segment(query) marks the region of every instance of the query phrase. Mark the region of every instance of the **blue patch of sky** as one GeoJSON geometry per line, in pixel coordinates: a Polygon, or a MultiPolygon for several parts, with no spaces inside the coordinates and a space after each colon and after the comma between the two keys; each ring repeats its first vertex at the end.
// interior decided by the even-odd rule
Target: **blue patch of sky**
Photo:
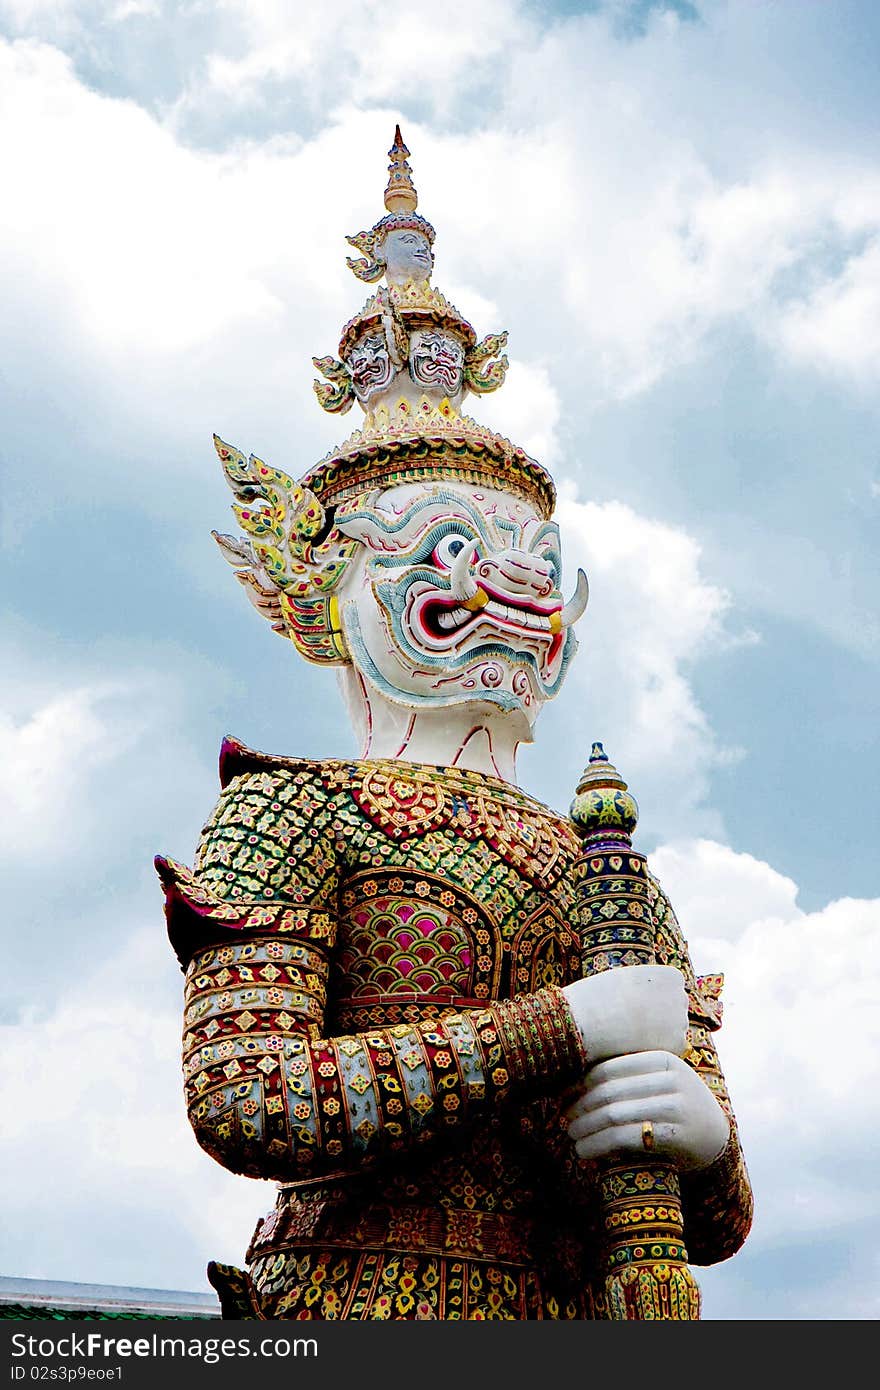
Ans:
{"type": "Polygon", "coordinates": [[[118,21],[100,14],[87,4],[81,4],[73,22],[47,8],[43,13],[38,9],[17,23],[0,18],[0,33],[10,39],[26,36],[39,38],[60,48],[70,56],[76,74],[84,84],[107,95],[133,100],[153,110],[175,98],[198,63],[228,32],[230,43],[236,31],[219,8],[171,4],[142,14],[135,12],[118,21]]]}
{"type": "MultiPolygon", "coordinates": [[[[75,527],[63,508],[42,517],[39,529],[40,556],[52,556],[51,572],[41,568],[35,556],[10,569],[6,598],[37,644],[46,644],[62,666],[80,654],[80,664],[87,666],[89,652],[100,666],[103,651],[123,639],[131,644],[126,655],[132,666],[162,663],[177,647],[206,664],[193,670],[204,687],[196,695],[194,707],[209,716],[198,727],[199,755],[210,757],[227,731],[273,751],[308,752],[313,756],[348,753],[353,740],[342,727],[342,703],[335,696],[334,675],[302,662],[290,643],[281,639],[257,616],[209,533],[211,517],[157,518],[121,504],[109,505],[93,500],[79,507],[75,527]],[[208,687],[220,678],[223,700],[210,700],[208,687]]],[[[128,671],[111,665],[109,669],[124,680],[128,671]]]]}
{"type": "Polygon", "coordinates": [[[805,301],[819,288],[839,278],[846,270],[850,262],[857,260],[877,241],[877,227],[848,234],[835,223],[828,221],[825,226],[817,229],[809,243],[798,248],[797,258],[788,266],[780,268],[773,277],[770,287],[771,296],[780,304],[805,301]]]}
{"type": "MultiPolygon", "coordinates": [[[[872,395],[842,388],[841,382],[784,363],[747,330],[724,325],[698,345],[694,360],[664,373],[655,385],[641,394],[568,415],[562,433],[565,457],[558,471],[581,481],[583,496],[602,501],[618,497],[643,512],[696,529],[697,534],[717,531],[719,545],[729,542],[732,515],[788,534],[815,534],[829,551],[839,542],[867,561],[871,559],[870,480],[877,475],[877,435],[880,412],[872,395]]],[[[569,399],[574,400],[578,363],[559,361],[569,399]]],[[[877,584],[874,562],[864,568],[868,590],[877,584]]]]}
{"type": "Polygon", "coordinates": [[[803,626],[746,609],[741,617],[753,619],[763,638],[759,644],[703,657],[689,673],[693,688],[722,745],[746,749],[746,757],[713,775],[711,801],[722,813],[730,846],[764,860],[799,884],[799,907],[810,912],[841,896],[872,898],[877,892],[877,833],[876,788],[880,766],[880,739],[877,728],[877,669],[803,626]]]}
{"type": "Polygon", "coordinates": [[[801,906],[812,910],[838,895],[872,896],[876,891],[877,822],[874,793],[880,771],[876,715],[880,591],[876,563],[876,526],[880,500],[870,492],[878,471],[878,412],[875,402],[807,372],[787,369],[746,335],[727,330],[700,360],[664,377],[652,390],[569,424],[566,474],[582,478],[581,497],[599,501],[621,498],[642,513],[684,528],[704,542],[701,569],[704,578],[727,589],[734,605],[726,623],[732,634],[757,631],[761,644],[703,652],[688,674],[722,746],[745,749],[745,759],[713,774],[710,801],[721,813],[731,845],[769,862],[801,885],[801,906]]]}
{"type": "Polygon", "coordinates": [[[620,37],[641,37],[658,13],[671,13],[684,22],[699,22],[701,18],[699,7],[688,0],[632,0],[627,4],[608,5],[607,0],[526,0],[526,9],[538,18],[566,18],[587,15],[610,14],[616,35],[620,37]]]}
{"type": "MultiPolygon", "coordinates": [[[[868,1316],[859,1305],[872,1296],[864,1281],[862,1265],[866,1258],[863,1229],[857,1223],[833,1231],[816,1228],[817,1213],[808,1213],[801,1239],[792,1239],[790,1229],[773,1245],[759,1244],[756,1234],[731,1263],[696,1271],[703,1293],[708,1317],[729,1320],[758,1321],[860,1317],[868,1316]],[[841,1287],[850,1286],[849,1313],[839,1310],[848,1304],[841,1301],[841,1287]],[[827,1312],[822,1309],[823,1293],[827,1301],[827,1312]]],[[[872,1175],[863,1173],[868,1164],[863,1160],[857,1163],[870,1187],[872,1175]]],[[[858,1179],[847,1171],[847,1182],[857,1191],[858,1179]]],[[[756,1185],[756,1205],[760,1213],[762,1188],[756,1185]]],[[[847,1170],[853,1157],[847,1154],[847,1170]]]]}

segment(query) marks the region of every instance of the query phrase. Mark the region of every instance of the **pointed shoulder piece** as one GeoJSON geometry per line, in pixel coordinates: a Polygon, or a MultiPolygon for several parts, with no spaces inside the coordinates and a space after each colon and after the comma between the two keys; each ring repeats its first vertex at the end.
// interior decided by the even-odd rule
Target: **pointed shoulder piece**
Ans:
{"type": "Polygon", "coordinates": [[[294,771],[327,769],[353,766],[351,760],[339,759],[321,759],[271,754],[252,749],[231,735],[226,735],[222,741],[219,758],[219,774],[221,788],[225,789],[234,778],[242,774],[252,772],[263,772],[273,768],[281,768],[294,771]]]}

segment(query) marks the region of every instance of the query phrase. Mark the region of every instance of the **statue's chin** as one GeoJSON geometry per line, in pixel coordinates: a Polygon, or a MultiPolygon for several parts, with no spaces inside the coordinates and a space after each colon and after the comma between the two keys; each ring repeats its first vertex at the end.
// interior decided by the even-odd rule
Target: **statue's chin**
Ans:
{"type": "Polygon", "coordinates": [[[431,653],[421,668],[415,660],[391,657],[389,633],[379,625],[377,608],[348,603],[342,609],[343,628],[352,663],[349,679],[342,681],[350,715],[364,747],[371,747],[374,756],[393,756],[406,747],[408,756],[426,762],[453,763],[465,747],[477,748],[470,740],[484,738],[493,756],[510,759],[510,773],[516,745],[533,743],[533,725],[547,698],[532,667],[513,651],[478,653],[464,669],[450,670],[431,653]]]}
{"type": "Polygon", "coordinates": [[[394,684],[374,666],[365,669],[355,662],[355,668],[374,699],[378,698],[399,711],[418,715],[421,723],[427,718],[433,722],[460,725],[467,723],[484,722],[504,725],[506,734],[517,742],[531,742],[533,738],[533,725],[543,703],[535,699],[533,690],[527,705],[525,699],[509,690],[475,690],[451,687],[442,696],[433,690],[423,692],[394,684]]]}

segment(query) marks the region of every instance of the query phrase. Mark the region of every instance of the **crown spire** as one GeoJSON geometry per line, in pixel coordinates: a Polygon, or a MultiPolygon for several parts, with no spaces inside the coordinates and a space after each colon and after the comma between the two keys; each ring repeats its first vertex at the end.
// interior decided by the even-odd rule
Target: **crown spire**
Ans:
{"type": "Polygon", "coordinates": [[[403,141],[399,124],[396,124],[394,141],[388,153],[391,162],[388,167],[389,181],[384,193],[384,205],[388,212],[413,212],[418,206],[418,196],[412,181],[412,171],[407,161],[410,153],[403,141]]]}
{"type": "MultiPolygon", "coordinates": [[[[374,282],[387,272],[387,257],[384,250],[388,236],[395,232],[416,231],[426,238],[429,249],[435,239],[435,229],[417,210],[418,196],[412,181],[412,172],[408,162],[409,150],[404,144],[399,124],[395,128],[394,141],[389,151],[388,182],[384,194],[385,214],[371,229],[345,239],[362,254],[360,259],[348,257],[346,262],[358,278],[367,282],[374,282]]],[[[421,264],[410,267],[413,279],[429,280],[434,256],[420,258],[421,264]]]]}

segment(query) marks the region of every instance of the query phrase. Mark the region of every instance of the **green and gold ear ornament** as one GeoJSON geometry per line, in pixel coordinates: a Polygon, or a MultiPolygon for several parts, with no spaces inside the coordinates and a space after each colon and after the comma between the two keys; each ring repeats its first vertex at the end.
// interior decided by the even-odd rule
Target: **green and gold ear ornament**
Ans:
{"type": "Polygon", "coordinates": [[[356,399],[351,377],[344,363],[331,356],[312,357],[313,364],[327,380],[322,382],[316,379],[312,384],[319,403],[326,412],[344,414],[349,410],[356,399]]]}
{"type": "Polygon", "coordinates": [[[347,257],[346,262],[349,267],[360,280],[369,283],[379,280],[385,271],[384,263],[376,257],[381,238],[374,230],[360,232],[354,236],[347,236],[345,241],[361,253],[361,258],[347,257]]]}
{"type": "Polygon", "coordinates": [[[215,435],[214,442],[225,476],[235,496],[232,509],[245,536],[241,537],[212,533],[255,607],[279,634],[290,638],[301,654],[314,663],[339,664],[349,659],[342,635],[335,591],[360,543],[343,536],[310,490],[253,455],[247,456],[215,435]]]}
{"type": "Polygon", "coordinates": [[[499,334],[489,334],[466,353],[464,365],[464,382],[465,388],[475,394],[486,394],[496,390],[504,383],[509,364],[507,356],[501,353],[509,338],[506,331],[499,334]]]}

